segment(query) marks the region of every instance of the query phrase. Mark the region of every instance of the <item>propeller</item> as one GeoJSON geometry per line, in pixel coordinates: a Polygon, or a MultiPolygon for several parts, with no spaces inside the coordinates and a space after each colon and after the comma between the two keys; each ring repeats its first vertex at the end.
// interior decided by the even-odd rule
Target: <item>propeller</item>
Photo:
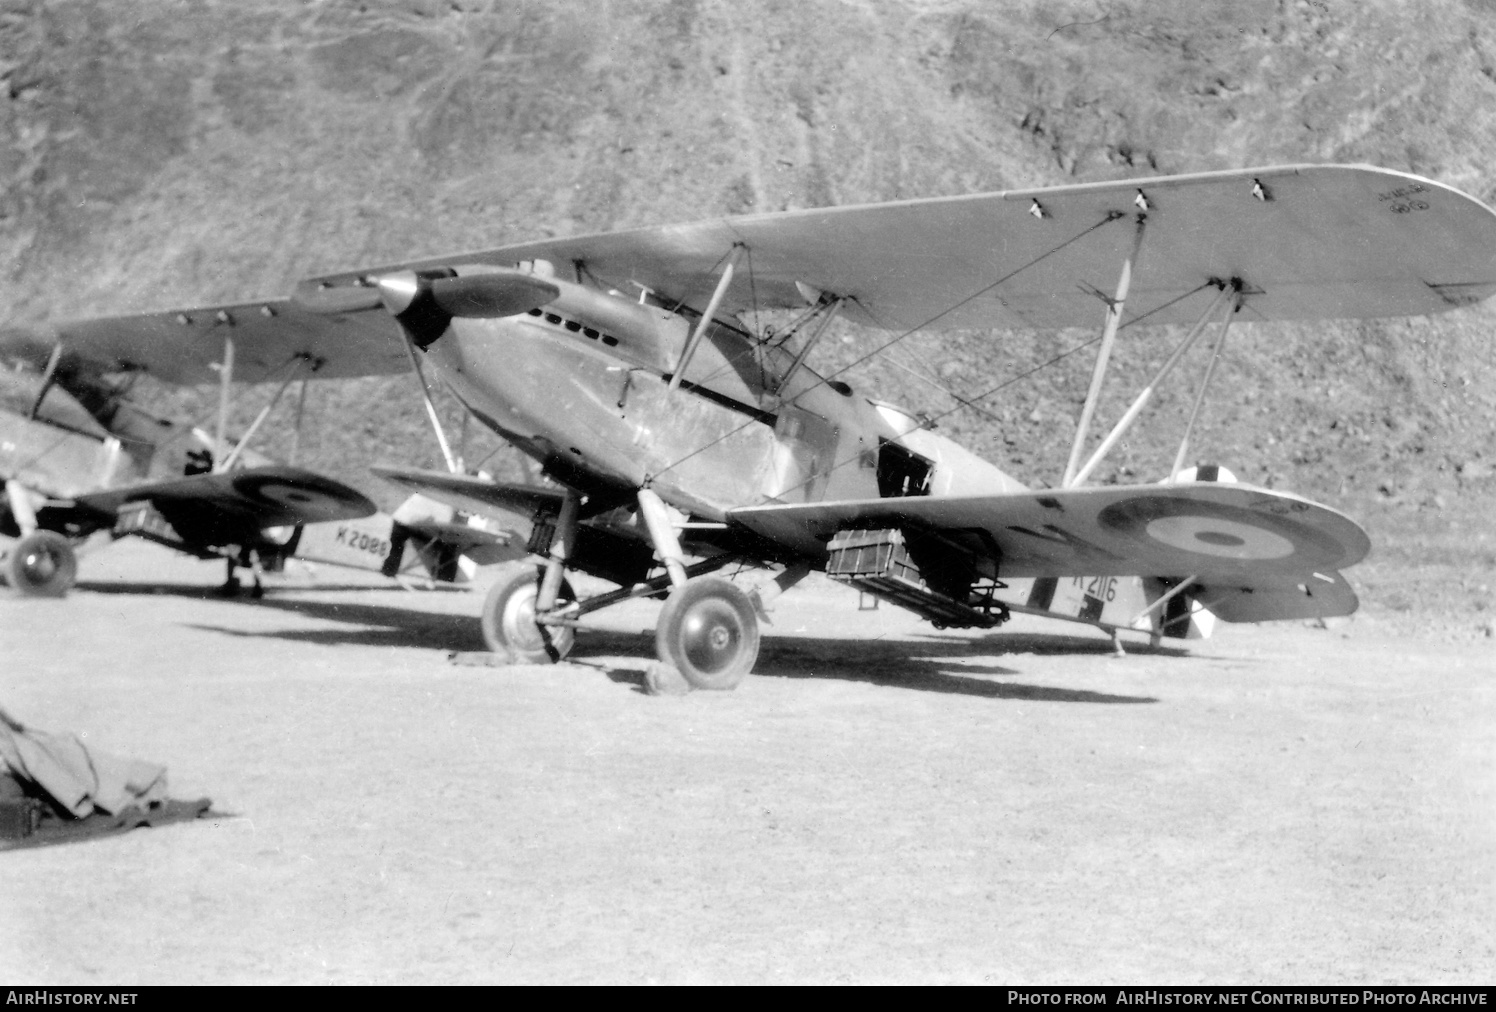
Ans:
{"type": "Polygon", "coordinates": [[[549,303],[560,295],[559,287],[552,281],[522,271],[507,269],[457,276],[447,268],[439,271],[402,271],[382,276],[377,281],[378,297],[383,306],[405,326],[418,346],[425,348],[444,333],[452,318],[485,319],[513,316],[549,303]]]}
{"type": "Polygon", "coordinates": [[[309,288],[298,291],[293,300],[305,310],[321,314],[340,314],[364,311],[383,307],[400,321],[423,349],[442,335],[453,318],[488,319],[517,315],[546,304],[560,296],[559,286],[546,278],[510,268],[495,268],[459,276],[450,267],[415,271],[398,271],[378,277],[373,283],[309,288]]]}

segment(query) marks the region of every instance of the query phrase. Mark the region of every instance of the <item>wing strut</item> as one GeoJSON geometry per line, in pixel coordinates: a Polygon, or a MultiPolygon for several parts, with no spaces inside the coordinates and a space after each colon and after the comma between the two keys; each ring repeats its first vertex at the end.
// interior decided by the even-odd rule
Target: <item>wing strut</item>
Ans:
{"type": "Polygon", "coordinates": [[[402,327],[402,342],[408,355],[411,366],[421,388],[424,405],[446,463],[449,473],[458,474],[461,469],[453,454],[437,414],[424,373],[417,358],[410,338],[402,327]]]}
{"type": "Polygon", "coordinates": [[[1108,365],[1113,344],[1129,293],[1133,265],[1138,258],[1146,224],[1146,214],[1138,214],[1132,250],[1122,266],[1115,297],[1107,301],[1107,309],[1101,344],[1098,350],[1088,393],[1077,428],[1061,486],[1068,487],[1073,484],[1108,365]]]}
{"type": "Polygon", "coordinates": [[[298,462],[307,388],[307,379],[303,377],[299,388],[294,431],[289,463],[293,465],[298,462]]]}
{"type": "MultiPolygon", "coordinates": [[[[262,408],[248,429],[216,470],[222,472],[230,470],[259,428],[273,409],[285,391],[296,378],[301,368],[308,362],[304,356],[298,356],[292,372],[282,383],[268,403],[262,408]]],[[[305,388],[303,380],[303,394],[305,388]]]]}
{"type": "Polygon", "coordinates": [[[231,388],[234,366],[234,344],[231,337],[225,336],[223,361],[217,365],[220,376],[220,397],[214,448],[215,455],[220,462],[214,469],[215,473],[225,470],[221,462],[227,455],[227,432],[228,418],[231,402],[231,388]]]}
{"type": "MultiPolygon", "coordinates": [[[[1150,382],[1144,388],[1084,466],[1063,487],[1076,487],[1085,481],[1136,420],[1152,396],[1157,387],[1172,371],[1182,357],[1195,342],[1213,318],[1219,316],[1221,307],[1240,298],[1241,284],[1239,280],[1221,284],[1221,289],[1181,343],[1176,348],[1150,382]]],[[[1233,303],[1231,311],[1236,311],[1233,303]]]]}
{"type": "Polygon", "coordinates": [[[1172,466],[1169,480],[1171,484],[1177,481],[1188,451],[1190,436],[1204,401],[1206,392],[1223,349],[1231,323],[1235,316],[1235,310],[1241,306],[1241,297],[1239,292],[1238,297],[1232,313],[1227,316],[1223,322],[1200,386],[1175,459],[1172,466]]]}
{"type": "Polygon", "coordinates": [[[1192,575],[1168,590],[1150,605],[1132,617],[1126,624],[1129,627],[1135,626],[1138,621],[1161,609],[1172,599],[1196,583],[1199,579],[1198,575],[1192,575]]]}
{"type": "Polygon", "coordinates": [[[741,245],[736,243],[728,254],[716,287],[710,300],[694,331],[689,338],[673,371],[668,387],[670,392],[674,392],[682,381],[685,371],[701,340],[709,327],[716,312],[732,281],[736,261],[741,245]]]}
{"type": "Polygon", "coordinates": [[[829,301],[822,303],[824,315],[814,330],[809,336],[791,364],[772,390],[776,394],[787,388],[790,381],[803,364],[821,337],[839,313],[845,301],[845,297],[833,297],[829,301]]]}
{"type": "Polygon", "coordinates": [[[36,420],[45,397],[56,381],[56,372],[62,356],[62,344],[59,340],[50,354],[44,371],[40,388],[27,415],[28,419],[36,420]]]}

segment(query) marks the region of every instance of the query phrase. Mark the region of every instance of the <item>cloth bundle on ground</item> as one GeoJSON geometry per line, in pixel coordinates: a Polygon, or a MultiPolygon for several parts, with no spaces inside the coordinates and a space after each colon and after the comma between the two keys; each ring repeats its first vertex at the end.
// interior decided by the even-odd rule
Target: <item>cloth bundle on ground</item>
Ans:
{"type": "Polygon", "coordinates": [[[23,813],[7,821],[17,824],[0,838],[0,849],[57,842],[207,815],[212,803],[207,798],[184,802],[167,799],[166,768],[155,764],[111,755],[86,746],[76,736],[50,733],[26,727],[0,709],[0,803],[23,813]],[[24,814],[27,802],[35,802],[29,825],[24,814]]]}

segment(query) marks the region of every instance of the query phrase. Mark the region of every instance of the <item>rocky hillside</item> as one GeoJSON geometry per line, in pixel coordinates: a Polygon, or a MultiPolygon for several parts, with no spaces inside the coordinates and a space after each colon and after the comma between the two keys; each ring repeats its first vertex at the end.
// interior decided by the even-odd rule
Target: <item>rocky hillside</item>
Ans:
{"type": "MultiPolygon", "coordinates": [[[[726,214],[1285,162],[1367,162],[1429,176],[1496,200],[1496,5],[1484,0],[1216,0],[1172,3],[915,0],[672,0],[508,2],[501,0],[131,0],[0,0],[0,320],[16,323],[284,293],[307,273],[536,237],[726,214]]],[[[1496,582],[1496,547],[1487,513],[1496,497],[1496,372],[1490,307],[1428,319],[1238,329],[1195,446],[1254,481],[1305,492],[1345,508],[1371,527],[1382,554],[1359,574],[1374,603],[1393,611],[1429,603],[1477,629],[1496,582]]],[[[954,403],[929,380],[966,395],[991,388],[1091,338],[1092,334],[921,333],[850,379],[887,397],[943,411],[954,403]]],[[[943,419],[944,429],[1036,483],[1059,475],[1090,365],[1080,352],[943,419]]],[[[435,463],[409,377],[327,386],[310,405],[309,463],[371,485],[362,467],[373,460],[435,463]]],[[[1183,378],[1159,400],[1151,432],[1133,439],[1107,480],[1148,480],[1165,469],[1189,398],[1183,378]]],[[[1140,328],[1122,339],[1118,378],[1137,386],[1178,335],[1140,328]]],[[[849,361],[879,339],[846,327],[821,364],[849,361]]],[[[157,394],[172,411],[205,412],[210,399],[190,390],[157,394]]],[[[1102,415],[1121,411],[1126,383],[1119,381],[1102,415]]],[[[289,446],[284,422],[269,443],[289,446]]]]}

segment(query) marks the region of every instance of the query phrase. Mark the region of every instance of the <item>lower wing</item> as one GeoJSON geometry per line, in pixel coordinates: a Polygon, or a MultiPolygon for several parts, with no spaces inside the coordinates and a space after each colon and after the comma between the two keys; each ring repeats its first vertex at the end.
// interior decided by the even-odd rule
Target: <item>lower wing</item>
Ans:
{"type": "Polygon", "coordinates": [[[487,478],[443,472],[375,466],[370,469],[376,475],[407,490],[430,496],[459,510],[512,524],[516,514],[526,519],[538,512],[557,512],[565,494],[558,489],[539,486],[499,483],[487,478]]]}
{"type": "Polygon", "coordinates": [[[132,506],[150,507],[168,522],[183,541],[213,545],[245,543],[267,528],[352,519],[374,514],[375,504],[353,488],[311,471],[284,465],[272,465],[213,474],[202,474],[99,491],[74,498],[78,507],[120,519],[116,529],[130,534],[128,517],[132,506]]]}
{"type": "Polygon", "coordinates": [[[893,528],[936,535],[966,550],[977,565],[1002,578],[1138,576],[1190,581],[1190,595],[1228,622],[1343,615],[1356,610],[1356,597],[1338,570],[1362,560],[1371,547],[1364,531],[1342,513],[1300,497],[1241,484],[1189,483],[1176,485],[1088,488],[955,497],[914,497],[749,507],[730,511],[729,520],[811,558],[826,558],[830,539],[840,531],[893,528]]]}

